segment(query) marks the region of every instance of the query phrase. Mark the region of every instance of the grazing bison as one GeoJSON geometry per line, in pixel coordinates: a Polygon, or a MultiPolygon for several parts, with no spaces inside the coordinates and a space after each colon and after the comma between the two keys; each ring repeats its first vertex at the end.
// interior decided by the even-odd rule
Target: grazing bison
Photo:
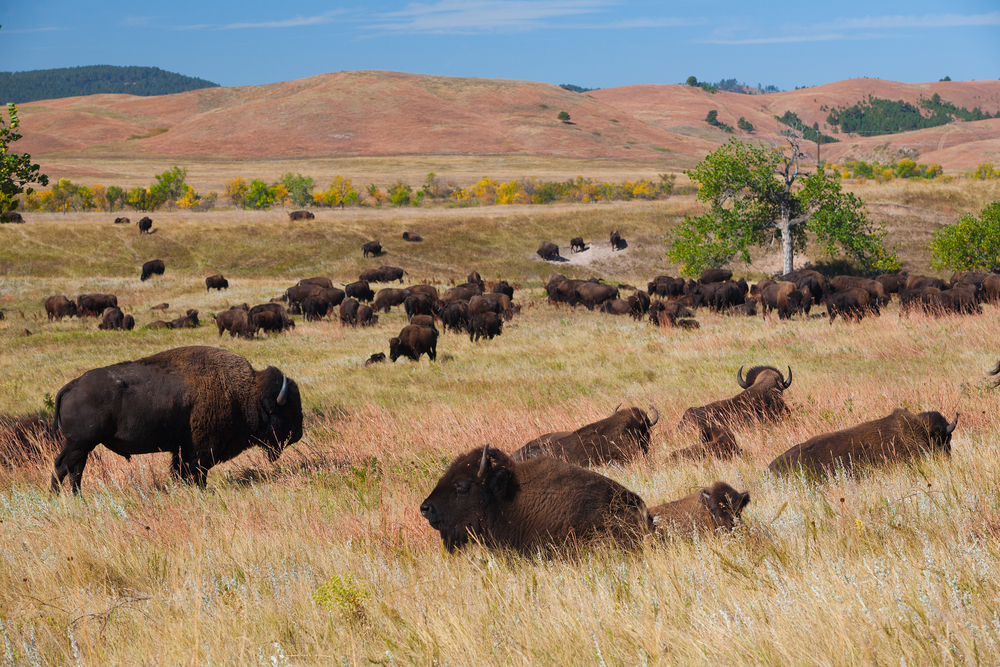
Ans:
{"type": "Polygon", "coordinates": [[[114,224],[131,224],[131,220],[127,217],[119,217],[114,219],[114,224]]]}
{"type": "Polygon", "coordinates": [[[678,301],[658,301],[650,305],[649,312],[650,323],[662,327],[683,327],[685,322],[693,322],[694,320],[679,319],[693,317],[694,313],[678,301]]]}
{"type": "Polygon", "coordinates": [[[617,298],[603,302],[599,310],[604,313],[615,315],[624,315],[632,313],[632,304],[629,300],[617,298]]]}
{"type": "Polygon", "coordinates": [[[571,305],[583,304],[590,310],[592,310],[606,301],[618,298],[618,289],[616,286],[597,283],[589,281],[585,281],[575,287],[569,299],[571,305]]]}
{"type": "Polygon", "coordinates": [[[362,246],[364,257],[374,256],[377,257],[382,254],[382,247],[378,241],[371,241],[366,243],[362,246]]]}
{"type": "Polygon", "coordinates": [[[418,234],[413,232],[407,231],[402,232],[402,239],[407,242],[422,242],[423,238],[418,234]]]}
{"type": "Polygon", "coordinates": [[[382,311],[389,313],[392,307],[402,305],[411,294],[410,289],[382,288],[376,294],[374,300],[374,306],[377,311],[382,311]]]}
{"type": "Polygon", "coordinates": [[[322,319],[328,315],[332,309],[331,305],[324,300],[316,297],[309,297],[300,304],[300,310],[306,321],[316,321],[322,319]]]}
{"type": "Polygon", "coordinates": [[[126,314],[123,319],[121,328],[124,330],[130,331],[134,329],[135,325],[134,317],[130,314],[126,314]]]}
{"type": "Polygon", "coordinates": [[[360,301],[371,302],[374,300],[375,294],[373,290],[371,290],[368,282],[362,280],[345,285],[345,291],[346,297],[354,298],[360,301]]]}
{"type": "Polygon", "coordinates": [[[623,240],[618,230],[615,230],[610,233],[610,244],[612,251],[618,250],[621,248],[623,240]]]}
{"type": "Polygon", "coordinates": [[[603,475],[554,459],[545,457],[518,462],[495,448],[485,447],[457,457],[419,508],[421,514],[440,535],[446,548],[452,552],[472,540],[480,540],[489,549],[508,549],[527,554],[543,549],[576,546],[606,540],[631,549],[641,546],[644,536],[652,533],[652,524],[645,503],[638,495],[603,475]]]}
{"type": "Polygon", "coordinates": [[[235,337],[252,338],[256,333],[256,328],[252,322],[248,311],[238,307],[222,311],[215,315],[215,319],[220,337],[224,331],[229,331],[231,337],[235,337]]]}
{"type": "Polygon", "coordinates": [[[205,279],[206,291],[210,291],[212,289],[220,290],[229,288],[229,281],[221,274],[216,274],[205,279]]]}
{"type": "Polygon", "coordinates": [[[418,314],[408,319],[410,324],[436,329],[434,317],[427,315],[422,315],[418,314]]]}
{"type": "Polygon", "coordinates": [[[907,271],[894,274],[885,274],[876,276],[875,280],[882,284],[885,291],[889,294],[898,294],[901,290],[906,289],[906,284],[909,277],[907,271]]]}
{"type": "Polygon", "coordinates": [[[381,363],[385,362],[386,358],[385,353],[374,353],[365,361],[364,365],[367,366],[372,365],[377,363],[381,363]]]}
{"type": "Polygon", "coordinates": [[[100,317],[107,307],[118,307],[117,296],[111,295],[94,293],[81,295],[77,296],[77,310],[78,316],[87,316],[100,317]]]}
{"type": "Polygon", "coordinates": [[[549,261],[558,260],[560,257],[559,252],[559,248],[556,244],[546,241],[545,242],[541,242],[536,253],[544,260],[549,261]]]}
{"type": "Polygon", "coordinates": [[[876,302],[872,300],[869,292],[860,288],[850,288],[843,291],[839,291],[829,295],[826,300],[827,310],[831,325],[838,314],[844,319],[859,321],[867,315],[872,314],[878,316],[880,311],[876,302]]]}
{"type": "Polygon", "coordinates": [[[339,311],[341,326],[356,326],[357,322],[357,314],[360,304],[356,299],[348,297],[340,304],[339,311]]]}
{"type": "Polygon", "coordinates": [[[957,424],[958,414],[951,424],[938,411],[914,414],[904,409],[896,409],[890,415],[843,430],[814,437],[793,447],[775,459],[768,467],[774,473],[793,473],[801,470],[809,474],[819,476],[830,474],[840,466],[849,471],[859,466],[872,466],[913,459],[929,453],[940,452],[950,455],[952,434],[957,424]]]}
{"type": "Polygon", "coordinates": [[[544,455],[555,457],[577,465],[601,465],[613,462],[626,463],[648,453],[651,428],[658,422],[659,414],[651,404],[652,419],[644,410],[635,407],[613,412],[611,416],[579,428],[573,432],[546,434],[526,444],[512,455],[515,460],[525,460],[544,455]]]}
{"type": "Polygon", "coordinates": [[[743,368],[738,371],[737,380],[739,385],[744,391],[732,398],[714,402],[704,406],[687,408],[678,426],[690,425],[700,428],[716,426],[727,427],[743,424],[752,424],[757,421],[774,421],[784,416],[789,410],[783,398],[783,391],[789,387],[792,381],[792,372],[790,366],[787,382],[777,369],[767,366],[755,366],[748,371],[745,380],[742,374],[743,368]]]}
{"type": "Polygon", "coordinates": [[[103,314],[102,321],[98,327],[101,330],[119,330],[123,329],[124,315],[121,310],[115,307],[108,307],[103,314]]]}
{"type": "Polygon", "coordinates": [[[68,474],[73,491],[78,493],[88,454],[99,444],[126,458],[139,454],[171,452],[172,470],[182,478],[204,487],[208,470],[217,463],[228,461],[254,445],[263,447],[273,462],[287,445],[297,442],[302,436],[302,409],[298,386],[274,366],[256,372],[245,358],[222,349],[194,346],[168,350],[149,357],[91,370],[61,388],[54,401],[54,426],[61,432],[64,447],[55,460],[51,487],[56,493],[68,474]]]}
{"type": "MultiPolygon", "coordinates": [[[[764,318],[767,318],[771,310],[776,310],[780,320],[790,319],[795,314],[803,309],[803,294],[796,288],[795,283],[788,281],[782,281],[765,287],[760,291],[760,303],[764,318]]],[[[808,297],[811,305],[811,293],[808,297]]]]}
{"type": "Polygon", "coordinates": [[[19,212],[8,211],[0,213],[0,223],[10,223],[23,224],[25,221],[19,212]]]}
{"type": "Polygon", "coordinates": [[[288,288],[284,295],[284,299],[292,306],[299,304],[307,298],[318,295],[324,288],[313,284],[298,285],[288,288]]]}
{"type": "Polygon", "coordinates": [[[420,355],[427,354],[431,361],[436,360],[436,344],[438,336],[438,330],[411,324],[403,328],[398,336],[389,340],[391,362],[395,362],[401,355],[415,361],[419,361],[420,355]]]}
{"type": "Polygon", "coordinates": [[[724,482],[717,482],[710,487],[703,488],[679,500],[649,508],[649,513],[652,518],[657,534],[673,534],[688,535],[710,533],[720,530],[732,531],[741,517],[742,512],[749,503],[750,497],[748,492],[740,493],[724,482]]]}
{"type": "Polygon", "coordinates": [[[294,321],[289,318],[286,310],[282,305],[274,303],[267,304],[260,304],[255,306],[249,310],[249,315],[254,326],[258,329],[266,332],[271,331],[283,331],[295,327],[294,321]],[[271,315],[265,315],[265,313],[271,313],[271,315]]]}
{"type": "Polygon", "coordinates": [[[402,284],[404,275],[409,275],[405,270],[399,267],[387,266],[380,266],[379,271],[381,276],[380,281],[383,282],[390,282],[398,280],[402,284]]]}
{"type": "Polygon", "coordinates": [[[355,319],[357,326],[363,327],[374,326],[378,324],[378,317],[370,306],[362,304],[358,307],[355,319]]]}
{"type": "Polygon", "coordinates": [[[514,289],[507,281],[503,280],[493,284],[492,293],[497,294],[505,294],[509,299],[513,299],[514,295],[514,289]]]}
{"type": "Polygon", "coordinates": [[[291,221],[310,220],[315,219],[315,215],[312,212],[304,210],[295,210],[297,211],[292,211],[288,214],[291,221]]]}
{"type": "Polygon", "coordinates": [[[165,302],[164,302],[151,307],[150,306],[150,310],[165,310],[169,308],[169,304],[165,302]]]}
{"type": "Polygon", "coordinates": [[[45,301],[45,308],[49,321],[56,320],[60,320],[64,317],[72,317],[77,315],[77,304],[62,295],[49,296],[45,301]]]}
{"type": "Polygon", "coordinates": [[[162,260],[157,259],[148,261],[143,264],[140,280],[145,281],[153,275],[163,275],[166,266],[162,260]]]}
{"type": "Polygon", "coordinates": [[[414,285],[405,288],[413,294],[421,293],[430,295],[433,301],[437,301],[439,298],[438,290],[433,285],[421,284],[414,285]]]}
{"type": "Polygon", "coordinates": [[[469,321],[468,302],[464,301],[456,301],[456,302],[445,304],[438,313],[445,330],[451,329],[452,331],[460,333],[468,330],[469,321]]]}
{"type": "Polygon", "coordinates": [[[149,234],[152,227],[153,220],[147,216],[143,216],[137,223],[140,233],[141,234],[149,234]]]}
{"type": "Polygon", "coordinates": [[[741,449],[736,441],[734,434],[728,428],[712,425],[702,425],[699,443],[673,452],[667,457],[667,461],[676,462],[687,460],[703,460],[707,458],[716,458],[726,460],[733,458],[741,453],[741,449]]]}
{"type": "Polygon", "coordinates": [[[484,312],[470,316],[468,328],[470,342],[477,342],[481,338],[487,338],[491,341],[494,337],[502,334],[502,329],[503,321],[500,316],[493,312],[484,312]]]}
{"type": "Polygon", "coordinates": [[[581,252],[587,249],[584,241],[582,237],[574,237],[570,242],[571,252],[581,252]]]}
{"type": "Polygon", "coordinates": [[[412,294],[404,299],[404,310],[408,319],[416,315],[433,315],[433,309],[434,301],[429,295],[421,293],[416,294],[412,294]]]}
{"type": "Polygon", "coordinates": [[[462,285],[449,288],[441,298],[441,300],[446,302],[463,301],[469,301],[474,297],[482,294],[482,290],[478,286],[467,284],[462,285]]]}
{"type": "Polygon", "coordinates": [[[704,270],[698,280],[699,284],[704,284],[719,283],[729,281],[732,277],[732,270],[715,268],[704,270]]]}

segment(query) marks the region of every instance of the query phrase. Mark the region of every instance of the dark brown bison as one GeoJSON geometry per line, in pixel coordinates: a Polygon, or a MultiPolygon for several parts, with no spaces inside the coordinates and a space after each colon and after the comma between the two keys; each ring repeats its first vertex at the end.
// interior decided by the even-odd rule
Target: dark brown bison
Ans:
{"type": "Polygon", "coordinates": [[[469,316],[469,320],[468,329],[470,342],[477,342],[481,338],[487,338],[491,341],[494,337],[502,334],[503,321],[500,316],[493,312],[484,312],[469,316]]]}
{"type": "Polygon", "coordinates": [[[519,462],[496,449],[484,447],[457,457],[419,508],[421,514],[440,535],[446,548],[452,551],[475,539],[491,549],[507,549],[527,554],[559,547],[573,548],[605,540],[630,548],[640,547],[644,537],[652,532],[652,524],[645,504],[639,496],[607,477],[552,458],[545,457],[519,462]]]}
{"type": "Polygon", "coordinates": [[[148,261],[143,264],[140,280],[145,281],[153,275],[163,275],[166,266],[162,260],[157,259],[148,261]]]}
{"type": "Polygon", "coordinates": [[[206,291],[210,291],[212,289],[220,290],[229,288],[229,281],[221,274],[216,274],[205,279],[206,291]]]}
{"type": "Polygon", "coordinates": [[[299,280],[298,286],[315,286],[327,289],[333,288],[333,283],[331,279],[327,277],[314,277],[310,278],[299,280]]]}
{"type": "Polygon", "coordinates": [[[231,337],[253,338],[257,331],[252,322],[248,311],[238,307],[219,312],[214,316],[220,337],[224,331],[229,331],[231,337]]]}
{"type": "Polygon", "coordinates": [[[100,317],[108,307],[118,307],[117,296],[111,295],[94,293],[81,295],[77,296],[77,313],[79,317],[87,316],[100,317]]]}
{"type": "Polygon", "coordinates": [[[377,241],[371,241],[366,243],[362,246],[364,257],[374,256],[377,257],[382,254],[382,248],[381,244],[377,241]]]}
{"type": "Polygon", "coordinates": [[[710,487],[703,488],[679,500],[656,506],[649,509],[657,534],[676,534],[686,536],[697,534],[712,533],[719,530],[732,531],[741,517],[742,512],[749,503],[750,497],[748,492],[740,493],[724,482],[717,482],[710,487]]]}
{"type": "Polygon", "coordinates": [[[912,275],[907,278],[905,286],[905,289],[910,290],[919,289],[927,287],[933,287],[942,290],[947,289],[944,281],[938,278],[919,275],[912,275]]]}
{"type": "Polygon", "coordinates": [[[423,237],[416,233],[408,231],[404,231],[402,234],[402,239],[407,242],[423,242],[423,237]]]}
{"type": "Polygon", "coordinates": [[[385,353],[379,352],[381,353],[374,353],[365,361],[364,365],[369,366],[378,363],[382,363],[386,361],[386,357],[385,353]]]}
{"type": "Polygon", "coordinates": [[[127,217],[119,217],[114,219],[114,224],[131,224],[131,220],[127,217]]]}
{"type": "MultiPolygon", "coordinates": [[[[859,288],[868,292],[872,302],[876,303],[880,307],[886,305],[891,300],[891,296],[885,289],[882,283],[875,280],[851,276],[837,276],[829,281],[832,292],[839,292],[854,288],[859,288]]],[[[915,278],[911,275],[910,279],[915,278]]],[[[943,288],[943,282],[940,287],[943,288]]]]}
{"type": "Polygon", "coordinates": [[[649,309],[649,315],[650,323],[662,327],[681,327],[683,322],[688,322],[693,320],[680,319],[693,317],[694,313],[678,301],[658,301],[652,303],[649,309]]]}
{"type": "Polygon", "coordinates": [[[309,297],[300,304],[300,310],[306,321],[317,321],[326,317],[332,311],[332,306],[324,300],[316,297],[309,297]]]}
{"type": "Polygon", "coordinates": [[[411,295],[411,291],[407,289],[387,288],[382,288],[376,294],[374,300],[374,308],[378,311],[390,312],[391,308],[402,304],[411,295]]]}
{"type": "Polygon", "coordinates": [[[690,425],[700,428],[716,426],[731,427],[762,421],[774,421],[781,418],[789,411],[783,397],[783,391],[789,387],[792,381],[792,372],[790,368],[787,382],[778,369],[767,366],[757,366],[749,369],[745,379],[742,374],[743,368],[738,371],[737,380],[743,391],[735,397],[714,402],[704,406],[687,408],[678,426],[690,425]]]}
{"type": "Polygon", "coordinates": [[[415,284],[417,285],[412,285],[406,288],[413,294],[421,293],[428,294],[436,302],[439,298],[438,289],[432,285],[422,284],[415,284]]]}
{"type": "Polygon", "coordinates": [[[514,288],[505,280],[496,282],[492,289],[492,293],[497,294],[504,294],[510,299],[514,299],[514,288]]]}
{"type": "Polygon", "coordinates": [[[359,301],[368,302],[372,302],[375,296],[374,292],[370,287],[368,281],[356,281],[345,286],[345,293],[347,297],[355,298],[359,301]]]}
{"type": "Polygon", "coordinates": [[[730,280],[732,277],[732,271],[726,269],[715,268],[704,270],[698,280],[699,283],[703,284],[707,284],[723,282],[730,280]]]}
{"type": "Polygon", "coordinates": [[[310,220],[315,219],[315,215],[312,212],[304,210],[295,210],[297,211],[292,211],[288,214],[291,221],[310,220]]]}
{"type": "MultiPolygon", "coordinates": [[[[782,281],[765,287],[760,293],[760,304],[764,318],[767,318],[772,310],[776,310],[780,320],[790,319],[795,314],[804,309],[803,304],[804,296],[794,283],[789,281],[782,281]]],[[[811,293],[809,297],[811,304],[811,293]]]]}
{"type": "Polygon", "coordinates": [[[299,285],[288,288],[283,296],[290,306],[299,304],[307,298],[317,295],[324,288],[318,285],[313,284],[299,285]]]}
{"type": "Polygon", "coordinates": [[[450,329],[455,332],[462,333],[467,332],[469,323],[468,302],[464,301],[456,301],[456,302],[444,304],[438,314],[446,331],[450,329]]]}
{"type": "Polygon", "coordinates": [[[433,316],[417,314],[408,319],[410,324],[436,329],[434,317],[433,316]]]}
{"type": "Polygon", "coordinates": [[[433,309],[434,301],[429,295],[422,293],[412,294],[405,299],[403,304],[405,313],[408,319],[418,314],[427,315],[433,315],[433,309]]]}
{"type": "Polygon", "coordinates": [[[632,305],[628,300],[619,298],[606,301],[602,303],[599,310],[604,313],[615,315],[623,315],[630,314],[632,310],[632,305]]]}
{"type": "Polygon", "coordinates": [[[652,281],[647,284],[647,291],[650,296],[655,296],[668,299],[676,298],[684,294],[685,281],[681,278],[675,278],[667,276],[658,276],[652,281]]]}
{"type": "Polygon", "coordinates": [[[577,465],[601,465],[613,462],[626,463],[648,453],[651,428],[658,422],[659,414],[651,404],[652,419],[643,409],[633,407],[623,410],[616,410],[611,416],[579,428],[573,432],[546,434],[526,444],[512,455],[515,460],[525,460],[539,456],[552,456],[577,465]]]}
{"type": "Polygon", "coordinates": [[[378,317],[370,306],[361,303],[358,308],[355,319],[357,326],[364,327],[374,326],[378,324],[378,317]]]}
{"type": "Polygon", "coordinates": [[[938,412],[925,412],[914,414],[904,409],[896,409],[890,415],[843,430],[814,437],[793,447],[775,459],[768,467],[774,473],[793,473],[801,470],[807,474],[819,476],[833,473],[839,466],[850,472],[858,466],[873,466],[916,458],[929,453],[942,452],[950,455],[952,434],[957,424],[958,414],[951,424],[938,412]]]}
{"type": "Polygon", "coordinates": [[[743,304],[732,306],[725,311],[725,314],[731,316],[756,316],[757,312],[757,308],[759,301],[756,297],[748,297],[743,304]]]}
{"type": "Polygon", "coordinates": [[[294,328],[295,324],[288,315],[287,311],[281,304],[271,303],[257,305],[249,310],[252,325],[259,330],[267,332],[279,332],[294,328]]]}
{"type": "Polygon", "coordinates": [[[152,219],[147,216],[143,216],[137,223],[140,234],[146,234],[151,233],[150,231],[153,223],[152,219]]]}
{"type": "Polygon", "coordinates": [[[405,270],[399,267],[387,266],[380,266],[379,271],[381,276],[380,281],[383,282],[387,282],[398,281],[402,284],[404,275],[409,275],[405,270]]]}
{"type": "Polygon", "coordinates": [[[359,276],[359,280],[371,283],[382,282],[382,271],[378,268],[370,268],[361,272],[359,276]]]}
{"type": "Polygon", "coordinates": [[[77,315],[77,304],[62,295],[49,296],[45,301],[45,308],[49,321],[54,320],[60,320],[64,317],[72,317],[77,315]]]}
{"type": "Polygon", "coordinates": [[[826,298],[827,311],[831,325],[838,314],[844,319],[859,321],[869,314],[878,316],[880,311],[877,304],[871,297],[869,292],[860,288],[851,288],[833,293],[826,298]]]}
{"type": "Polygon", "coordinates": [[[702,425],[699,443],[673,452],[666,459],[671,462],[690,460],[696,461],[711,458],[726,460],[733,458],[742,452],[733,434],[728,428],[711,425],[702,425]]]}
{"type": "Polygon", "coordinates": [[[570,242],[571,252],[581,252],[587,250],[583,237],[574,237],[570,242]]]}
{"type": "Polygon", "coordinates": [[[612,285],[608,285],[587,281],[585,281],[575,287],[569,301],[571,305],[583,304],[590,310],[592,310],[606,301],[618,298],[618,288],[612,285]]]}
{"type": "Polygon", "coordinates": [[[615,230],[610,233],[610,244],[612,251],[619,250],[622,246],[623,240],[618,230],[615,230]]]}
{"type": "Polygon", "coordinates": [[[357,314],[360,304],[356,299],[348,297],[340,304],[339,311],[341,326],[356,326],[357,322],[357,314]]]}
{"type": "Polygon", "coordinates": [[[541,242],[536,253],[544,260],[549,261],[558,260],[560,257],[559,252],[559,248],[555,243],[547,242],[541,242]]]}
{"type": "Polygon", "coordinates": [[[906,288],[906,283],[909,277],[907,272],[902,272],[894,274],[885,274],[876,276],[875,280],[882,284],[883,287],[888,294],[896,294],[906,288]]]}
{"type": "Polygon", "coordinates": [[[121,328],[124,330],[129,331],[133,330],[135,326],[135,321],[134,317],[130,314],[126,314],[123,319],[121,328]]]}
{"type": "Polygon", "coordinates": [[[184,317],[176,318],[169,323],[170,328],[176,329],[181,328],[196,328],[200,327],[200,321],[198,317],[199,310],[194,309],[189,309],[184,317]]]}
{"type": "Polygon", "coordinates": [[[473,285],[465,284],[466,285],[457,286],[447,289],[440,300],[447,302],[464,301],[468,302],[474,297],[482,294],[482,290],[473,285]]]}
{"type": "Polygon", "coordinates": [[[395,362],[400,356],[404,356],[414,361],[419,361],[420,355],[427,354],[431,361],[436,360],[436,344],[438,336],[438,330],[411,324],[403,328],[398,336],[389,340],[391,362],[395,362]]]}
{"type": "Polygon", "coordinates": [[[272,461],[279,457],[284,447],[301,439],[303,418],[298,386],[274,366],[256,372],[245,358],[222,349],[197,346],[171,349],[146,358],[91,370],[61,388],[54,401],[54,426],[62,434],[63,446],[53,465],[52,488],[57,493],[68,474],[73,491],[78,493],[88,454],[99,444],[124,457],[157,452],[171,452],[173,472],[204,487],[208,470],[216,464],[233,458],[252,446],[262,446],[272,461]]]}
{"type": "Polygon", "coordinates": [[[25,221],[22,215],[18,212],[11,211],[8,211],[0,213],[0,223],[10,223],[23,224],[25,221]]]}
{"type": "Polygon", "coordinates": [[[103,314],[102,321],[98,327],[101,330],[119,330],[123,329],[124,315],[121,310],[115,307],[108,307],[103,314]]]}

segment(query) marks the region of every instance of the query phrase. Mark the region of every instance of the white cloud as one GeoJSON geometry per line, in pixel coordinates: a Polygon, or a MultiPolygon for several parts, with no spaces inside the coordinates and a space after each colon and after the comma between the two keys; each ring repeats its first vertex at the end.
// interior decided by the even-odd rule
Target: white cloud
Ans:
{"type": "Polygon", "coordinates": [[[941,28],[987,26],[1000,25],[1000,10],[985,14],[971,15],[943,14],[938,15],[906,16],[901,15],[844,19],[838,19],[828,24],[814,27],[821,29],[875,29],[898,28],[941,28]]]}
{"type": "Polygon", "coordinates": [[[848,38],[842,34],[827,34],[808,36],[800,35],[796,36],[735,39],[716,39],[698,40],[699,42],[704,43],[726,45],[745,45],[789,43],[842,40],[848,38]]]}
{"type": "Polygon", "coordinates": [[[473,33],[529,30],[541,27],[550,19],[601,13],[616,3],[609,0],[444,0],[431,4],[415,3],[400,11],[381,14],[369,28],[378,31],[400,33],[473,33]]]}
{"type": "Polygon", "coordinates": [[[175,26],[175,30],[200,30],[204,29],[221,30],[289,28],[296,27],[327,24],[333,22],[337,16],[344,14],[346,10],[335,10],[314,16],[306,17],[298,16],[286,19],[256,22],[246,22],[226,24],[199,24],[180,26],[175,26]]]}

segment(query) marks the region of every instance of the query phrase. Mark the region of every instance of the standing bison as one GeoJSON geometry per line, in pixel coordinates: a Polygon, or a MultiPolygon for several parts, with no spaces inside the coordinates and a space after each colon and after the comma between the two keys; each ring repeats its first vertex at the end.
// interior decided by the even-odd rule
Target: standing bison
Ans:
{"type": "Polygon", "coordinates": [[[116,295],[111,295],[95,293],[79,295],[76,303],[78,316],[85,316],[100,317],[107,307],[117,307],[118,303],[116,295]]]}
{"type": "Polygon", "coordinates": [[[124,329],[124,322],[125,316],[119,308],[113,307],[108,307],[103,314],[102,321],[98,327],[101,330],[120,330],[124,329]]]}
{"type": "Polygon", "coordinates": [[[581,252],[586,250],[586,245],[584,241],[583,237],[574,237],[570,242],[571,252],[581,252]]]}
{"type": "Polygon", "coordinates": [[[207,291],[213,289],[220,290],[229,288],[229,281],[221,274],[217,274],[207,277],[205,280],[207,291]]]}
{"type": "Polygon", "coordinates": [[[571,547],[607,539],[627,548],[637,548],[653,528],[646,505],[638,495],[603,475],[548,457],[518,462],[496,449],[486,447],[474,450],[456,458],[420,507],[421,514],[440,535],[446,548],[453,551],[473,540],[480,540],[487,548],[508,549],[528,554],[540,549],[571,547]]]}
{"type": "Polygon", "coordinates": [[[840,431],[816,436],[787,450],[769,465],[769,470],[776,473],[792,473],[801,470],[809,474],[818,476],[832,473],[838,466],[850,471],[859,466],[871,466],[912,459],[934,452],[941,452],[950,455],[952,433],[957,425],[958,415],[951,424],[938,411],[914,414],[904,409],[896,409],[890,415],[840,431]]]}
{"type": "Polygon", "coordinates": [[[54,320],[60,320],[64,317],[72,317],[77,315],[77,304],[62,295],[49,296],[45,301],[45,308],[49,321],[54,320]]]}
{"type": "Polygon", "coordinates": [[[140,234],[149,234],[153,223],[152,219],[147,216],[145,216],[137,222],[140,234]]]}
{"type": "Polygon", "coordinates": [[[19,212],[10,211],[0,213],[0,223],[10,223],[23,224],[25,221],[19,212]]]}
{"type": "Polygon", "coordinates": [[[559,252],[559,248],[556,244],[549,242],[541,242],[537,251],[538,256],[547,261],[558,260],[560,257],[559,252]]]}
{"type": "Polygon", "coordinates": [[[297,211],[292,211],[288,214],[291,221],[310,220],[315,219],[315,215],[312,212],[304,210],[295,210],[297,211]]]}
{"type": "Polygon", "coordinates": [[[371,241],[366,243],[362,246],[364,257],[374,256],[377,257],[382,254],[382,245],[377,241],[371,241]]]}
{"type": "Polygon", "coordinates": [[[208,470],[217,463],[230,460],[252,446],[262,446],[273,462],[287,445],[297,442],[302,436],[303,416],[298,386],[274,366],[256,372],[245,358],[222,349],[194,346],[168,350],[149,357],[92,370],[65,385],[56,395],[54,406],[54,425],[63,435],[63,448],[55,460],[51,487],[57,494],[67,474],[73,491],[77,494],[89,453],[99,444],[126,458],[139,454],[171,452],[173,471],[183,479],[204,487],[208,470]]]}
{"type": "Polygon", "coordinates": [[[375,292],[370,287],[367,281],[361,280],[345,285],[345,291],[346,297],[354,298],[360,301],[371,302],[375,299],[375,292]]]}
{"type": "Polygon", "coordinates": [[[613,462],[626,463],[648,453],[651,429],[658,421],[659,414],[651,404],[652,419],[644,410],[635,407],[614,412],[611,416],[580,428],[572,432],[559,432],[546,434],[526,444],[512,455],[515,460],[525,460],[539,456],[552,456],[577,465],[601,465],[613,462]]]}
{"type": "Polygon", "coordinates": [[[161,260],[157,259],[148,261],[143,264],[140,280],[144,282],[153,275],[163,275],[165,270],[165,263],[161,260]]]}
{"type": "Polygon", "coordinates": [[[610,233],[610,244],[612,251],[618,250],[622,249],[624,241],[621,236],[619,230],[615,230],[610,233]]]}
{"type": "Polygon", "coordinates": [[[789,387],[792,381],[792,372],[790,368],[787,382],[779,371],[772,367],[758,366],[750,369],[744,379],[741,366],[737,376],[738,385],[745,390],[733,398],[717,401],[704,406],[687,408],[679,425],[689,425],[701,428],[708,426],[719,426],[726,427],[752,423],[756,421],[773,421],[783,417],[789,410],[783,398],[783,391],[789,387]]]}
{"type": "Polygon", "coordinates": [[[400,356],[404,356],[414,361],[419,361],[420,356],[427,354],[430,361],[436,361],[436,344],[438,336],[438,330],[411,324],[404,327],[398,336],[389,340],[391,362],[395,362],[400,356]]]}

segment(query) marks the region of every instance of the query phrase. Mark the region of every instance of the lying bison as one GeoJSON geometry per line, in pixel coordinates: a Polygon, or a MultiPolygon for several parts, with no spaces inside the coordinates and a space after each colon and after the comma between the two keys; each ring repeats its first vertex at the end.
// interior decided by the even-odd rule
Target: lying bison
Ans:
{"type": "Polygon", "coordinates": [[[738,385],[745,390],[733,398],[717,401],[704,406],[688,408],[685,412],[679,426],[689,425],[701,428],[708,426],[719,426],[726,427],[753,423],[757,421],[772,421],[783,417],[789,410],[783,398],[783,391],[789,387],[792,381],[792,372],[790,368],[787,382],[776,368],[765,366],[758,366],[750,369],[744,379],[741,366],[737,376],[738,385]]]}
{"type": "Polygon", "coordinates": [[[841,467],[849,471],[859,466],[871,466],[912,459],[934,452],[942,452],[950,455],[952,433],[957,425],[958,415],[951,424],[938,411],[914,414],[904,409],[896,409],[887,417],[863,423],[851,428],[814,437],[793,447],[775,459],[768,467],[774,473],[791,473],[799,471],[818,476],[829,474],[841,467]]]}
{"type": "Polygon", "coordinates": [[[404,231],[402,234],[402,239],[407,242],[423,242],[423,237],[416,233],[408,231],[404,231]]]}
{"type": "Polygon", "coordinates": [[[395,362],[400,356],[404,356],[414,361],[419,361],[420,356],[426,353],[431,361],[436,361],[436,344],[438,336],[438,330],[412,324],[404,327],[398,336],[389,340],[391,362],[395,362]]]}
{"type": "Polygon", "coordinates": [[[689,535],[714,532],[718,530],[732,531],[741,517],[742,512],[749,503],[750,497],[748,492],[739,493],[725,482],[717,482],[708,488],[703,488],[679,500],[653,507],[649,509],[657,534],[674,534],[689,535]]]}
{"type": "Polygon", "coordinates": [[[297,211],[292,211],[288,214],[291,221],[310,220],[315,219],[315,215],[312,212],[304,210],[295,210],[297,211]]]}
{"type": "Polygon", "coordinates": [[[166,266],[162,260],[157,259],[148,261],[143,264],[140,280],[145,281],[153,275],[163,275],[166,266]]]}
{"type": "Polygon", "coordinates": [[[205,279],[206,291],[210,291],[212,289],[220,290],[229,288],[229,281],[221,274],[216,274],[205,279]]]}
{"type": "Polygon", "coordinates": [[[440,535],[446,548],[452,551],[475,539],[491,549],[506,549],[529,554],[541,549],[572,547],[608,539],[626,548],[637,548],[653,528],[646,505],[638,495],[603,475],[548,457],[519,462],[496,449],[485,447],[457,457],[419,508],[421,514],[440,535]]]}
{"type": "Polygon", "coordinates": [[[45,308],[49,321],[54,320],[60,320],[64,317],[72,317],[77,315],[77,304],[63,295],[55,295],[48,297],[45,301],[45,308]]]}
{"type": "Polygon", "coordinates": [[[613,462],[625,463],[649,452],[650,430],[658,421],[659,414],[651,404],[652,419],[644,410],[635,407],[614,412],[611,416],[570,432],[559,432],[546,434],[526,444],[512,455],[515,460],[523,461],[539,456],[552,456],[577,465],[601,465],[613,462]]]}
{"type": "Polygon", "coordinates": [[[114,219],[114,224],[131,224],[131,220],[127,217],[119,217],[114,219]]]}
{"type": "Polygon", "coordinates": [[[303,418],[298,386],[274,366],[256,372],[245,358],[222,349],[196,346],[168,350],[149,357],[92,370],[65,385],[55,396],[53,423],[63,437],[63,448],[55,460],[51,488],[57,493],[68,474],[73,492],[78,493],[89,453],[99,444],[127,459],[134,455],[170,451],[173,471],[183,479],[204,487],[208,470],[217,463],[230,460],[252,446],[262,446],[272,462],[279,457],[284,447],[301,439],[303,418]]]}
{"type": "Polygon", "coordinates": [[[104,311],[101,322],[98,327],[101,330],[120,330],[124,329],[124,314],[118,307],[109,307],[104,311]]]}
{"type": "Polygon", "coordinates": [[[364,257],[374,256],[377,257],[382,254],[382,248],[381,244],[377,241],[371,241],[366,243],[362,246],[364,257]]]}
{"type": "Polygon", "coordinates": [[[0,223],[10,223],[23,224],[25,221],[23,217],[19,212],[9,211],[4,212],[0,213],[0,223]]]}

